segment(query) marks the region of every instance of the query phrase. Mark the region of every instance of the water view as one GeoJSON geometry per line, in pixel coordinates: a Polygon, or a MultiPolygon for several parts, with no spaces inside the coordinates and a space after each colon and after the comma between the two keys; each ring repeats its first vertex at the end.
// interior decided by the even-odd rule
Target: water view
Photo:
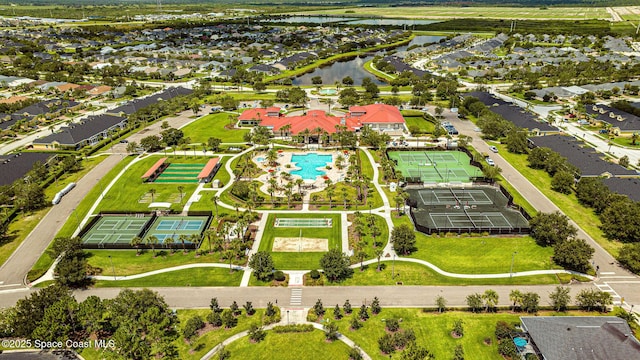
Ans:
{"type": "Polygon", "coordinates": [[[357,19],[359,20],[348,21],[347,24],[366,25],[405,25],[409,26],[416,25],[427,25],[433,23],[440,22],[437,20],[424,20],[402,19],[357,19]]]}
{"type": "Polygon", "coordinates": [[[367,72],[363,67],[364,63],[374,58],[372,56],[366,56],[368,57],[361,58],[357,57],[348,61],[336,62],[328,66],[317,68],[312,72],[305,74],[293,79],[293,85],[313,85],[311,79],[316,76],[321,76],[324,85],[332,86],[336,81],[340,83],[344,77],[349,76],[353,79],[355,85],[360,85],[363,79],[367,77],[371,78],[374,83],[378,85],[384,84],[372,74],[367,72]]]}
{"type": "Polygon", "coordinates": [[[322,24],[320,23],[341,22],[355,20],[355,18],[342,17],[316,16],[293,16],[291,17],[280,18],[272,19],[262,19],[262,21],[276,22],[287,23],[315,23],[322,24]]]}

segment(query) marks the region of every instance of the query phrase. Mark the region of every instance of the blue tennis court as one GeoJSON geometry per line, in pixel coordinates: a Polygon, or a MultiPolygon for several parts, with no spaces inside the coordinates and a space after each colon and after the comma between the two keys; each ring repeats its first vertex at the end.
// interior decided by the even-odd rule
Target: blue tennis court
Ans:
{"type": "Polygon", "coordinates": [[[204,223],[204,220],[189,220],[181,219],[179,220],[160,220],[157,225],[155,230],[160,231],[180,231],[184,230],[187,231],[193,231],[201,229],[204,223]]]}

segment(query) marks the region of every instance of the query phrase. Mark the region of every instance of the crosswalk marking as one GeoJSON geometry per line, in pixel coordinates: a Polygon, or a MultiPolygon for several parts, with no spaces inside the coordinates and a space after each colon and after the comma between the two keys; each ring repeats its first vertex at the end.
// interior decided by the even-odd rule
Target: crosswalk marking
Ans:
{"type": "Polygon", "coordinates": [[[302,303],[302,288],[298,287],[294,288],[291,288],[290,303],[290,305],[301,305],[302,303]]]}

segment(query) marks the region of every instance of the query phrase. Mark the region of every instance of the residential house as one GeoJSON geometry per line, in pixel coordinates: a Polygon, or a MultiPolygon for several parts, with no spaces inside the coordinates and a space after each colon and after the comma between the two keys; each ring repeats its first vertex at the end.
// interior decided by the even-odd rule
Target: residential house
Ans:
{"type": "Polygon", "coordinates": [[[58,132],[52,134],[36,140],[32,143],[32,148],[43,150],[66,149],[74,149],[76,150],[85,146],[91,146],[96,144],[101,140],[108,136],[111,131],[124,128],[126,124],[126,118],[104,114],[103,115],[93,116],[87,118],[78,123],[73,123],[66,127],[62,127],[58,132]]]}

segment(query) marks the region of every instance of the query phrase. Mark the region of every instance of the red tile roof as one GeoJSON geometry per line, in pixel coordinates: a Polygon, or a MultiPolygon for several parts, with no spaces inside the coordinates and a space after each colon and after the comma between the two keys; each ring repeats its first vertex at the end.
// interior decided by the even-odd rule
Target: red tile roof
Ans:
{"type": "Polygon", "coordinates": [[[287,125],[291,126],[289,133],[296,135],[307,129],[313,132],[317,128],[321,128],[326,132],[331,134],[336,132],[336,126],[342,124],[347,127],[347,130],[353,131],[360,128],[365,124],[372,123],[400,123],[404,124],[405,120],[396,107],[383,104],[372,104],[374,105],[356,106],[350,108],[351,113],[364,113],[363,115],[357,116],[347,115],[340,117],[327,115],[323,110],[310,110],[306,115],[285,117],[281,116],[277,117],[270,117],[265,115],[269,109],[260,108],[247,110],[239,116],[239,120],[260,120],[260,125],[271,128],[273,132],[279,131],[283,126],[287,125]]]}
{"type": "Polygon", "coordinates": [[[198,176],[198,179],[202,179],[207,178],[211,175],[211,173],[219,161],[219,158],[211,158],[207,163],[203,169],[198,176]]]}
{"type": "Polygon", "coordinates": [[[238,118],[240,120],[261,120],[266,117],[271,113],[276,113],[279,117],[280,107],[271,107],[269,108],[252,108],[244,111],[238,118]]]}
{"type": "Polygon", "coordinates": [[[166,157],[160,159],[150,168],[149,169],[141,178],[145,179],[150,177],[151,176],[156,172],[158,168],[162,166],[167,159],[166,157]]]}

